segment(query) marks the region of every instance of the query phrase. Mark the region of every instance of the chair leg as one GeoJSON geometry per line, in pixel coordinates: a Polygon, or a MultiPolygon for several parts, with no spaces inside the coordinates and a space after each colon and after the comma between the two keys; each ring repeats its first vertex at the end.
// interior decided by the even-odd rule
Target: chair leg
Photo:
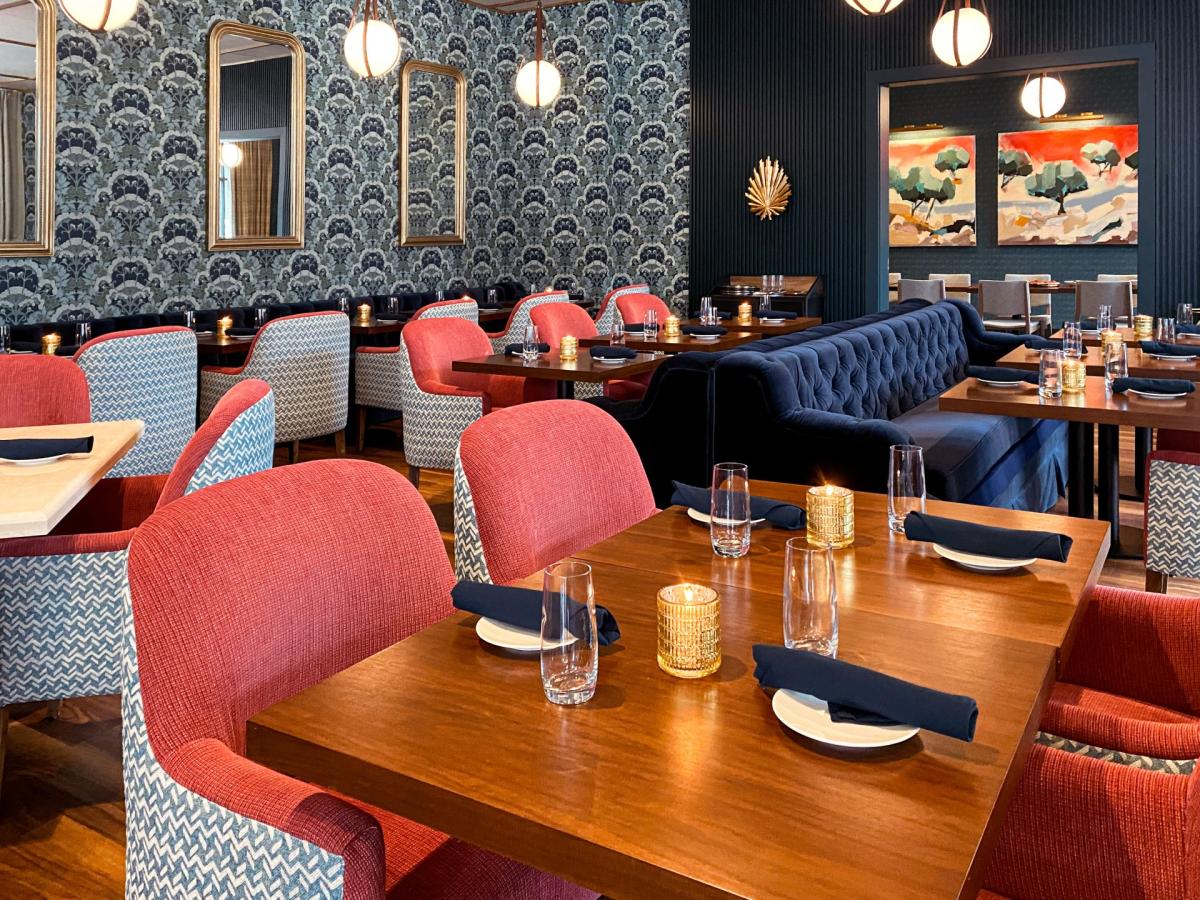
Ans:
{"type": "Polygon", "coordinates": [[[299,461],[300,449],[300,442],[297,440],[288,443],[288,460],[289,464],[295,464],[299,461]]]}
{"type": "Polygon", "coordinates": [[[57,720],[61,714],[62,700],[53,700],[48,703],[47,717],[52,720],[57,720]]]}
{"type": "Polygon", "coordinates": [[[334,439],[335,453],[337,457],[344,457],[346,454],[346,432],[343,428],[334,434],[334,439]]]}
{"type": "Polygon", "coordinates": [[[367,408],[360,406],[357,410],[357,439],[356,444],[359,453],[365,452],[365,443],[367,423],[367,408]]]}
{"type": "Polygon", "coordinates": [[[1168,576],[1163,573],[1157,572],[1147,569],[1146,574],[1146,592],[1163,594],[1167,593],[1168,583],[1168,576]]]}
{"type": "Polygon", "coordinates": [[[413,486],[419,488],[420,486],[420,468],[410,465],[408,469],[408,479],[413,486]]]}

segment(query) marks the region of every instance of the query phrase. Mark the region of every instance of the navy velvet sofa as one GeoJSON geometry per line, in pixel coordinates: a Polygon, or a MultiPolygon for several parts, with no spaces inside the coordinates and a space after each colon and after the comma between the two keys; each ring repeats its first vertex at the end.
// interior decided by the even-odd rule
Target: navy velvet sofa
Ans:
{"type": "Polygon", "coordinates": [[[925,449],[928,494],[939,499],[993,506],[1043,511],[1055,505],[1064,488],[1066,469],[1066,425],[1060,422],[939,411],[937,396],[964,379],[967,365],[993,363],[997,352],[1020,344],[1021,337],[984,333],[978,314],[966,303],[944,302],[914,312],[769,353],[730,354],[718,362],[714,379],[716,457],[748,463],[754,478],[804,484],[830,482],[865,491],[886,491],[889,447],[894,444],[918,444],[925,449]]]}

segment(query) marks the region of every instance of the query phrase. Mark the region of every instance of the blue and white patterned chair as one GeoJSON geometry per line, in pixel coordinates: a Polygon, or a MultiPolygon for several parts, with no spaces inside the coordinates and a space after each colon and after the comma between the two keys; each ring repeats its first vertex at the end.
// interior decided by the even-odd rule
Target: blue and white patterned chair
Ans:
{"type": "Polygon", "coordinates": [[[276,441],[288,445],[291,462],[297,461],[300,440],[333,434],[338,455],[344,454],[349,401],[349,368],[350,324],[347,315],[335,310],[286,316],[269,321],[254,338],[244,366],[231,368],[204,367],[200,372],[200,415],[205,416],[225,393],[240,381],[257,378],[267,382],[275,393],[276,411],[276,441]]]}
{"type": "Polygon", "coordinates": [[[531,324],[530,311],[537,306],[549,303],[571,303],[569,293],[565,291],[548,291],[527,296],[517,303],[510,314],[506,328],[502,334],[490,337],[494,353],[502,353],[509,344],[524,341],[526,327],[531,324]]]}
{"type": "Polygon", "coordinates": [[[120,632],[122,600],[127,588],[126,563],[127,549],[137,527],[156,509],[213,484],[271,468],[274,445],[274,403],[270,388],[262,381],[248,381],[226,396],[184,449],[170,476],[143,476],[102,482],[50,536],[0,541],[0,759],[2,763],[6,706],[18,703],[108,694],[120,689],[120,632]]]}
{"type": "Polygon", "coordinates": [[[142,438],[110,472],[108,478],[166,474],[170,472],[184,447],[196,430],[197,370],[197,344],[195,334],[189,329],[181,327],[159,327],[149,329],[117,332],[95,338],[79,348],[74,359],[86,376],[89,386],[93,421],[140,419],[146,424],[142,438]]]}
{"type": "MultiPolygon", "coordinates": [[[[1165,593],[1170,577],[1200,578],[1200,553],[1196,550],[1200,542],[1200,454],[1175,449],[1165,450],[1160,449],[1150,455],[1147,466],[1147,481],[1145,495],[1145,534],[1146,591],[1165,593]]],[[[1159,442],[1161,448],[1168,435],[1160,431],[1159,442]]]]}
{"type": "Polygon", "coordinates": [[[595,321],[598,333],[605,336],[611,334],[613,326],[620,317],[617,301],[622,297],[635,294],[645,294],[650,292],[649,284],[642,283],[625,286],[613,289],[606,295],[597,314],[595,321]]]}

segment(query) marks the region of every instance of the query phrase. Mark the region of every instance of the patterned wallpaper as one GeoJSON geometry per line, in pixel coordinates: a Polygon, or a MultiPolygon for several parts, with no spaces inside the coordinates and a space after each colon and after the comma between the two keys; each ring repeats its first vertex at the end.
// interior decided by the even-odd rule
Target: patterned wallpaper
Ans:
{"type": "Polygon", "coordinates": [[[352,13],[348,0],[317,4],[301,0],[159,0],[142,5],[134,24],[110,36],[94,36],[59,21],[56,248],[50,259],[0,259],[0,320],[17,322],[200,306],[289,301],[517,278],[530,285],[552,282],[600,293],[612,285],[646,278],[667,297],[682,299],[688,282],[688,0],[653,0],[629,6],[601,0],[549,13],[552,55],[564,72],[565,92],[550,110],[528,110],[516,100],[510,83],[530,51],[531,18],[495,15],[457,0],[419,0],[395,5],[407,57],[456,65],[469,79],[468,239],[462,248],[398,248],[398,71],[381,81],[361,81],[344,65],[340,46],[352,13]],[[308,68],[306,248],[299,251],[211,253],[204,249],[207,32],[222,18],[292,31],[306,47],[308,68]]]}

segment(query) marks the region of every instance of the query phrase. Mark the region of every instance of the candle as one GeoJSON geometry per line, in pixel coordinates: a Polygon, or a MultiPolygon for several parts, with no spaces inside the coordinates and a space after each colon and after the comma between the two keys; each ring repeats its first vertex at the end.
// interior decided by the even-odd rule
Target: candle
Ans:
{"type": "Polygon", "coordinates": [[[1063,393],[1068,394],[1076,394],[1081,393],[1086,389],[1087,368],[1085,360],[1068,356],[1062,364],[1062,371],[1063,393]]]}
{"type": "Polygon", "coordinates": [[[1140,339],[1149,339],[1153,337],[1154,318],[1149,315],[1137,315],[1134,320],[1135,336],[1140,339]]]}
{"type": "Polygon", "coordinates": [[[59,334],[55,333],[50,333],[42,336],[41,343],[42,353],[45,355],[55,355],[61,343],[61,338],[59,334]]]}
{"type": "Polygon", "coordinates": [[[753,320],[753,305],[748,301],[743,301],[738,307],[738,318],[740,324],[752,324],[753,320]]]}
{"type": "Polygon", "coordinates": [[[807,498],[807,543],[817,546],[830,546],[834,549],[841,549],[852,545],[855,539],[854,496],[851,490],[831,485],[810,488],[807,498]]]}
{"type": "Polygon", "coordinates": [[[560,361],[573,361],[577,359],[578,353],[578,339],[573,336],[567,335],[562,337],[560,344],[560,361]]]}
{"type": "Polygon", "coordinates": [[[1101,335],[1101,342],[1102,348],[1112,344],[1120,345],[1124,342],[1121,334],[1118,330],[1105,330],[1101,335]]]}
{"type": "Polygon", "coordinates": [[[678,337],[681,333],[680,318],[675,315],[669,315],[664,323],[664,336],[669,337],[678,337]]]}
{"type": "Polygon", "coordinates": [[[684,583],[662,588],[657,597],[658,626],[657,659],[659,667],[669,674],[682,678],[701,678],[714,673],[720,668],[722,660],[720,614],[720,601],[716,590],[697,584],[684,583]]]}
{"type": "Polygon", "coordinates": [[[368,303],[363,303],[358,308],[358,316],[360,323],[365,324],[369,323],[371,321],[373,310],[372,306],[368,303]]]}
{"type": "Polygon", "coordinates": [[[232,317],[228,316],[224,316],[217,320],[217,336],[220,338],[226,338],[228,329],[232,326],[232,317]]]}

